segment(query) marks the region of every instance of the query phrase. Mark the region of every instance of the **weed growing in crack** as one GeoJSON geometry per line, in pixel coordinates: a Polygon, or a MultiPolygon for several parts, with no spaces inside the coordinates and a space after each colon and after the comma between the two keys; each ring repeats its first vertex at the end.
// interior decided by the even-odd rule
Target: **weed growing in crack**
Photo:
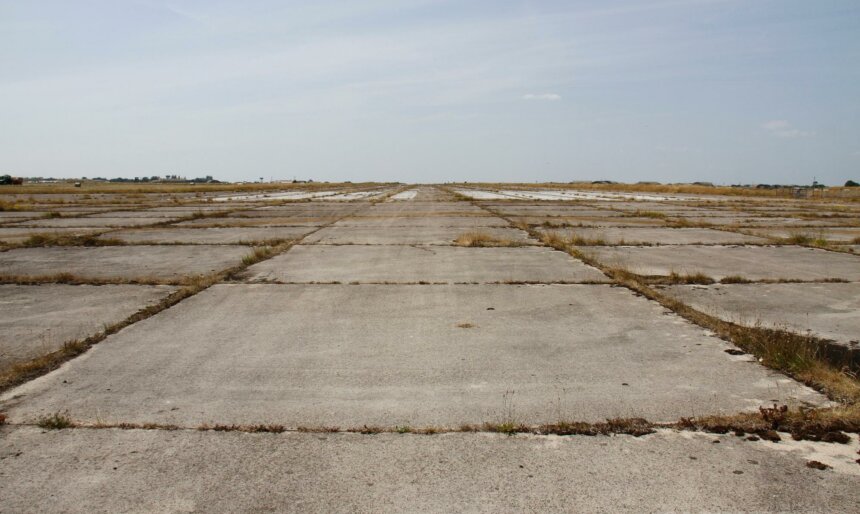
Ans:
{"type": "Polygon", "coordinates": [[[455,245],[465,247],[515,247],[522,246],[525,244],[509,239],[496,237],[486,232],[476,230],[463,233],[458,236],[454,241],[455,245]]]}
{"type": "Polygon", "coordinates": [[[242,263],[247,266],[249,266],[268,258],[274,253],[274,248],[270,246],[254,247],[251,254],[245,255],[242,259],[242,263]]]}
{"type": "Polygon", "coordinates": [[[75,425],[71,418],[69,416],[67,412],[58,412],[53,414],[40,417],[35,424],[44,429],[57,430],[74,427],[75,425]]]}

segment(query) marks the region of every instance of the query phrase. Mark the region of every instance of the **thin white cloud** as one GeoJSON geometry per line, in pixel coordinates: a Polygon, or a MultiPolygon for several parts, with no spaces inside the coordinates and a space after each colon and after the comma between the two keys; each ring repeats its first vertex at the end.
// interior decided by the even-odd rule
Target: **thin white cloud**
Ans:
{"type": "Polygon", "coordinates": [[[767,132],[774,136],[782,138],[791,138],[810,137],[815,135],[815,132],[801,130],[794,127],[786,120],[772,120],[764,123],[760,126],[767,132]]]}
{"type": "Polygon", "coordinates": [[[536,94],[530,93],[526,94],[521,97],[525,100],[532,100],[555,101],[560,100],[561,96],[557,94],[553,93],[546,93],[536,94]]]}

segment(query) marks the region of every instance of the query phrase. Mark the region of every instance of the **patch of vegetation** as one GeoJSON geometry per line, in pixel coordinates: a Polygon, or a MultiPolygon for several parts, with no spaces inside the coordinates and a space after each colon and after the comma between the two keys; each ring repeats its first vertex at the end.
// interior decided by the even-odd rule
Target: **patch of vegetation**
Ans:
{"type": "Polygon", "coordinates": [[[722,278],[720,281],[721,284],[745,284],[752,283],[753,281],[742,276],[738,275],[732,275],[722,278]]]}
{"type": "Polygon", "coordinates": [[[514,241],[510,239],[496,237],[486,232],[476,230],[460,234],[454,241],[455,245],[463,247],[516,247],[523,246],[526,243],[514,241]]]}
{"type": "Polygon", "coordinates": [[[823,232],[817,235],[812,235],[805,233],[798,232],[792,234],[783,240],[784,243],[805,246],[824,248],[829,246],[829,241],[823,236],[823,232]]]}
{"type": "Polygon", "coordinates": [[[274,254],[274,248],[270,246],[263,246],[261,247],[254,247],[251,254],[245,255],[242,259],[242,263],[247,266],[249,266],[266,259],[270,257],[274,254]]]}
{"type": "Polygon", "coordinates": [[[41,428],[53,430],[57,430],[74,427],[75,425],[71,418],[69,417],[67,412],[58,412],[51,415],[46,415],[39,418],[36,423],[41,428]]]}
{"type": "Polygon", "coordinates": [[[698,284],[707,285],[715,283],[714,279],[700,272],[689,274],[680,274],[673,271],[666,277],[667,282],[673,284],[698,284]]]}
{"type": "Polygon", "coordinates": [[[647,218],[664,220],[669,217],[664,213],[656,211],[638,210],[627,212],[622,216],[627,217],[640,217],[647,218]]]}
{"type": "Polygon", "coordinates": [[[98,234],[72,235],[57,233],[38,233],[32,235],[19,245],[23,247],[69,246],[83,246],[87,247],[106,246],[118,246],[127,245],[124,241],[112,238],[100,238],[98,234]]]}
{"type": "Polygon", "coordinates": [[[29,210],[27,207],[18,203],[14,203],[2,200],[0,200],[0,212],[24,211],[29,210]]]}

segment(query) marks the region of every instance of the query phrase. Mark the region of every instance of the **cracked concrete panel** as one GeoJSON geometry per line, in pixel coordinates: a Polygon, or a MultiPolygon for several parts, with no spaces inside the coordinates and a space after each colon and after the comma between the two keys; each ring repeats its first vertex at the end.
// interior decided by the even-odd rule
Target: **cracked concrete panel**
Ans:
{"type": "Polygon", "coordinates": [[[696,309],[728,321],[748,326],[763,326],[788,330],[804,334],[809,333],[821,338],[834,340],[852,347],[860,346],[860,283],[788,283],[784,284],[742,284],[686,285],[668,286],[664,288],[665,292],[696,309]]]}
{"type": "Polygon", "coordinates": [[[528,233],[522,230],[507,228],[482,227],[477,229],[452,227],[427,227],[423,226],[409,227],[382,227],[335,226],[322,229],[306,238],[302,243],[327,244],[351,244],[374,245],[401,244],[436,245],[453,245],[460,235],[476,234],[489,237],[499,242],[503,246],[507,241],[516,244],[539,244],[536,240],[530,239],[528,233]]]}
{"type": "Polygon", "coordinates": [[[138,311],[158,303],[178,288],[170,286],[107,285],[100,286],[51,284],[37,285],[24,285],[4,284],[0,286],[0,372],[16,363],[58,350],[66,342],[83,339],[100,332],[107,326],[121,322],[138,311]]]}
{"type": "Polygon", "coordinates": [[[247,281],[308,282],[388,282],[392,283],[439,282],[451,283],[464,282],[575,282],[608,281],[607,277],[594,267],[588,266],[564,253],[544,247],[494,248],[472,248],[445,246],[408,246],[350,245],[346,246],[298,245],[288,252],[252,266],[239,276],[247,281]]]}
{"type": "Polygon", "coordinates": [[[252,250],[245,246],[207,245],[164,245],[162,246],[40,247],[15,249],[0,253],[0,273],[7,276],[29,278],[48,277],[61,273],[67,273],[83,279],[124,280],[169,280],[221,271],[241,263],[242,258],[252,250]]]}
{"type": "MultiPolygon", "coordinates": [[[[0,429],[0,493],[5,507],[14,512],[111,512],[144,511],[255,512],[267,511],[343,512],[531,512],[546,511],[619,512],[696,511],[853,512],[860,499],[857,477],[837,468],[823,473],[805,466],[810,454],[792,448],[788,451],[732,437],[662,431],[638,438],[630,436],[600,437],[516,436],[473,434],[418,435],[304,434],[252,434],[187,431],[105,430],[43,431],[29,427],[0,429]]],[[[857,445],[846,445],[842,452],[848,456],[857,445]]]]}
{"type": "Polygon", "coordinates": [[[280,240],[295,240],[314,230],[316,227],[242,227],[176,228],[143,229],[114,231],[100,237],[104,239],[116,239],[130,243],[159,243],[182,244],[252,244],[269,241],[280,240]]]}
{"type": "Polygon", "coordinates": [[[852,281],[860,280],[860,256],[795,246],[700,246],[688,245],[677,247],[582,247],[583,251],[605,265],[624,267],[640,275],[668,275],[674,272],[681,274],[703,273],[716,280],[731,276],[740,276],[750,280],[779,279],[809,280],[842,279],[852,281]]]}
{"type": "Polygon", "coordinates": [[[109,338],[56,371],[4,394],[0,406],[16,423],[66,409],[74,419],[170,423],[191,427],[203,423],[276,423],[288,426],[436,425],[457,426],[462,423],[504,422],[543,423],[566,419],[596,421],[618,417],[642,417],[654,421],[674,421],[681,417],[752,410],[774,402],[820,405],[828,402],[819,394],[785,376],[762,367],[749,355],[729,355],[727,343],[623,288],[601,285],[446,286],[268,285],[217,285],[109,338]]]}
{"type": "Polygon", "coordinates": [[[555,229],[541,229],[542,232],[557,234],[568,239],[576,237],[612,245],[623,244],[684,245],[689,244],[712,244],[767,243],[768,239],[759,237],[718,230],[698,228],[624,228],[614,227],[592,228],[581,228],[555,229]]]}

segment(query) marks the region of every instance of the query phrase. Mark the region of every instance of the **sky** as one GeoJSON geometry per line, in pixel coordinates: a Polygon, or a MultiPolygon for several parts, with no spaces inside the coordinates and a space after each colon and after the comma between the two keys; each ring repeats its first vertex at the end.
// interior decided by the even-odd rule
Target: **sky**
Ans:
{"type": "Polygon", "coordinates": [[[452,181],[568,181],[591,180],[738,183],[841,183],[860,179],[860,3],[856,0],[634,0],[554,1],[316,0],[312,1],[0,0],[0,174],[65,177],[212,176],[223,180],[296,179],[430,183],[452,181]]]}

